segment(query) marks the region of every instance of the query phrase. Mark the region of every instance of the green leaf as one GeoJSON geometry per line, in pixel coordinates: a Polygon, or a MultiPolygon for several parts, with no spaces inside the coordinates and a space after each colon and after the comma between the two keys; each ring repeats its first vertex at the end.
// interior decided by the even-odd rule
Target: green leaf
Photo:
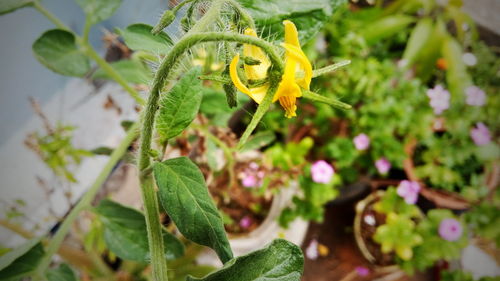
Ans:
{"type": "Polygon", "coordinates": [[[237,257],[229,262],[221,269],[203,278],[196,278],[188,277],[187,281],[194,281],[198,280],[207,281],[261,281],[265,280],[286,281],[299,281],[303,271],[304,257],[299,247],[288,241],[281,239],[276,239],[270,245],[263,249],[255,251],[244,256],[237,257]]]}
{"type": "MultiPolygon", "coordinates": [[[[11,281],[18,280],[30,274],[35,270],[42,258],[44,254],[43,246],[39,243],[35,243],[37,244],[29,249],[25,243],[22,247],[22,251],[18,251],[17,249],[12,251],[19,255],[18,257],[7,266],[0,271],[0,280],[11,281]],[[24,251],[24,253],[18,254],[24,251]]],[[[34,243],[31,241],[26,244],[29,244],[34,243]]],[[[11,254],[10,252],[5,255],[11,254]]]]}
{"type": "Polygon", "coordinates": [[[241,149],[242,152],[246,151],[259,149],[272,143],[276,138],[275,134],[271,131],[266,131],[264,132],[260,132],[256,134],[252,137],[245,143],[241,149]]]}
{"type": "MultiPolygon", "coordinates": [[[[111,66],[127,81],[134,84],[150,84],[153,77],[151,70],[147,68],[144,64],[139,61],[133,60],[122,60],[115,62],[111,63],[111,66]]],[[[105,79],[114,80],[103,69],[99,68],[92,76],[93,79],[105,79]]]]}
{"type": "Polygon", "coordinates": [[[87,17],[91,24],[95,24],[108,18],[112,16],[121,4],[122,0],[76,0],[77,4],[83,9],[87,17]]]}
{"type": "MultiPolygon", "coordinates": [[[[119,257],[126,260],[131,260],[141,262],[149,262],[150,258],[148,245],[146,224],[144,216],[141,212],[106,199],[101,201],[95,210],[101,217],[105,228],[104,233],[105,242],[111,251],[119,257]]],[[[165,255],[167,259],[174,259],[184,255],[184,246],[175,236],[165,230],[163,236],[166,248],[165,255]]]]}
{"type": "Polygon", "coordinates": [[[1,256],[0,259],[0,270],[2,270],[11,264],[17,259],[25,254],[30,250],[37,244],[39,243],[40,239],[41,238],[36,238],[31,240],[30,240],[18,247],[1,256]]]}
{"type": "Polygon", "coordinates": [[[397,33],[404,29],[411,23],[414,21],[413,17],[405,15],[391,15],[380,19],[367,25],[365,29],[361,31],[361,34],[365,39],[368,44],[372,44],[377,42],[382,39],[392,36],[397,33]]]}
{"type": "Polygon", "coordinates": [[[156,127],[162,140],[165,141],[180,134],[192,121],[196,116],[200,107],[203,95],[202,93],[204,89],[198,77],[201,73],[201,69],[197,67],[192,69],[186,73],[168,93],[165,93],[160,101],[160,108],[156,123],[156,127]]]}
{"type": "Polygon", "coordinates": [[[431,36],[433,30],[433,26],[431,18],[424,18],[418,22],[411,34],[404,52],[403,57],[408,63],[408,65],[412,65],[417,57],[422,48],[429,40],[434,40],[431,36]]]}
{"type": "Polygon", "coordinates": [[[257,27],[264,37],[270,37],[277,40],[283,40],[284,34],[283,20],[291,20],[296,26],[299,33],[299,39],[302,45],[305,44],[317,34],[324,24],[330,17],[334,9],[340,4],[344,2],[343,0],[311,0],[307,1],[299,0],[237,0],[250,14],[256,22],[257,27]]]}
{"type": "Polygon", "coordinates": [[[153,35],[150,31],[154,28],[148,24],[133,24],[129,26],[123,30],[116,30],[122,36],[124,40],[126,45],[131,49],[135,51],[140,50],[149,52],[155,54],[164,54],[168,53],[172,46],[173,42],[171,38],[165,33],[161,32],[157,35],[153,35]]]}
{"type": "Polygon", "coordinates": [[[183,157],[166,160],[166,161],[154,164],[153,169],[154,176],[159,189],[159,194],[160,200],[165,210],[175,223],[181,233],[187,238],[196,243],[207,246],[215,250],[222,262],[225,263],[233,257],[232,253],[224,228],[222,218],[214,203],[208,191],[203,175],[197,166],[188,158],[183,157]]]}
{"type": "Polygon", "coordinates": [[[462,47],[453,37],[449,36],[444,40],[442,47],[442,52],[445,59],[448,65],[448,69],[446,73],[446,79],[449,89],[452,94],[453,98],[458,99],[462,99],[465,94],[464,92],[467,87],[471,85],[471,78],[467,72],[467,70],[462,58],[462,47]]]}
{"type": "Polygon", "coordinates": [[[58,268],[49,270],[46,274],[48,281],[77,281],[76,275],[75,274],[71,268],[66,264],[61,264],[58,268]]]}
{"type": "Polygon", "coordinates": [[[33,5],[34,1],[32,0],[0,0],[0,15],[6,14],[27,6],[33,5]]]}
{"type": "Polygon", "coordinates": [[[53,29],[42,34],[34,43],[32,47],[36,58],[45,66],[55,72],[63,75],[70,76],[83,77],[90,69],[90,61],[81,50],[78,49],[75,36],[73,33],[63,30],[57,29],[53,29]]]}

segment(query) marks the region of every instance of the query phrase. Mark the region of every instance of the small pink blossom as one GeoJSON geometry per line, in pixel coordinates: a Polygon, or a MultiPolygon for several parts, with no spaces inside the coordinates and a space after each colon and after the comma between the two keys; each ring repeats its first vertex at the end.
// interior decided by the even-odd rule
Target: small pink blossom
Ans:
{"type": "Polygon", "coordinates": [[[313,181],[317,183],[321,183],[326,184],[330,182],[335,172],[333,168],[330,164],[323,160],[320,160],[311,165],[311,173],[313,181]]]}
{"type": "Polygon", "coordinates": [[[365,277],[369,275],[370,274],[370,270],[367,268],[363,266],[357,266],[355,269],[357,274],[362,277],[365,277]]]}
{"type": "Polygon", "coordinates": [[[391,168],[391,163],[384,157],[380,158],[375,162],[375,165],[377,169],[380,174],[387,174],[388,172],[391,168]]]}
{"type": "Polygon", "coordinates": [[[465,89],[466,96],[466,102],[468,105],[475,106],[483,106],[486,102],[486,95],[484,91],[478,87],[476,86],[470,86],[465,89]]]}
{"type": "Polygon", "coordinates": [[[448,241],[455,241],[459,239],[462,235],[463,230],[461,225],[459,221],[458,221],[454,219],[450,218],[448,219],[443,219],[440,224],[438,232],[441,237],[442,238],[448,241]]]}
{"type": "Polygon", "coordinates": [[[260,185],[258,180],[257,177],[251,174],[245,174],[245,175],[242,181],[242,185],[249,188],[252,187],[256,187],[260,185]]]}
{"type": "Polygon", "coordinates": [[[244,172],[243,171],[242,185],[247,188],[258,187],[262,185],[262,178],[263,180],[265,174],[263,171],[259,171],[259,166],[256,162],[251,162],[244,172]]]}
{"type": "Polygon", "coordinates": [[[407,204],[414,204],[417,202],[419,193],[420,191],[420,185],[416,182],[406,180],[402,180],[404,181],[401,181],[397,189],[397,194],[403,198],[407,204]]]}
{"type": "Polygon", "coordinates": [[[306,249],[305,253],[307,258],[312,260],[316,260],[317,259],[319,255],[318,250],[318,242],[316,239],[312,239],[310,243],[306,249]]]}
{"type": "Polygon", "coordinates": [[[239,223],[240,227],[244,228],[242,229],[247,229],[251,226],[252,222],[251,218],[247,216],[246,216],[242,218],[239,223]]]}
{"type": "Polygon", "coordinates": [[[370,143],[370,139],[366,134],[362,133],[354,137],[353,141],[355,146],[357,150],[365,150],[369,147],[370,143]]]}
{"type": "Polygon", "coordinates": [[[477,124],[476,122],[476,127],[472,128],[470,132],[470,135],[476,145],[481,146],[489,144],[491,141],[491,137],[490,132],[488,128],[484,123],[480,122],[478,122],[477,124]]]}
{"type": "Polygon", "coordinates": [[[450,105],[450,93],[446,90],[440,85],[436,85],[433,89],[429,89],[428,88],[427,95],[430,99],[430,106],[434,109],[434,113],[439,116],[443,111],[448,109],[450,105]]]}

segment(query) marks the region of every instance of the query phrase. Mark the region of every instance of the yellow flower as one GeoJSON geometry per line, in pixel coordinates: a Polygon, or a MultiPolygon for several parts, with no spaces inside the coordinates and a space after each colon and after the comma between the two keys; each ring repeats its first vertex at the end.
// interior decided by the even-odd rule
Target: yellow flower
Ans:
{"type": "MultiPolygon", "coordinates": [[[[302,92],[301,88],[309,90],[310,83],[312,78],[312,66],[300,46],[297,29],[291,21],[285,20],[283,23],[285,27],[285,42],[280,45],[285,48],[285,69],[277,90],[273,98],[273,102],[279,101],[281,105],[285,110],[285,116],[289,118],[296,116],[296,99],[302,96],[302,92]],[[300,78],[297,78],[298,71],[302,74],[300,78]]],[[[244,65],[246,77],[251,80],[259,80],[267,77],[267,71],[270,65],[270,62],[265,53],[258,47],[252,45],[244,44],[243,51],[244,56],[251,57],[260,61],[260,65],[244,65]]],[[[249,89],[239,78],[237,71],[237,67],[239,60],[239,55],[235,55],[230,65],[230,76],[235,86],[242,92],[248,95],[257,103],[261,103],[268,89],[269,84],[249,89]]],[[[247,29],[244,35],[256,36],[255,30],[247,29]]]]}

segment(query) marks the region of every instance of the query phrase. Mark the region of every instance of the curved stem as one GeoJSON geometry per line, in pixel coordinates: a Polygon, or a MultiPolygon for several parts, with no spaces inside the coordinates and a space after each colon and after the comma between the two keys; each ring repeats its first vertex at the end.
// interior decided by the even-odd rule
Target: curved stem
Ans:
{"type": "Polygon", "coordinates": [[[135,122],[132,126],[125,137],[116,149],[112,153],[108,161],[90,188],[71,211],[61,225],[56,233],[47,246],[45,255],[37,267],[35,274],[42,277],[43,275],[50,264],[52,257],[58,250],[61,244],[69,231],[72,224],[77,219],[80,212],[89,206],[100,188],[114,167],[127,151],[128,148],[138,135],[139,122],[135,122]]]}
{"type": "MultiPolygon", "coordinates": [[[[237,42],[255,45],[262,48],[267,54],[278,70],[283,70],[283,63],[275,50],[273,45],[259,38],[239,34],[215,32],[208,32],[206,33],[189,33],[175,45],[161,63],[158,70],[155,75],[151,91],[145,108],[145,112],[141,134],[141,138],[138,167],[140,173],[148,168],[151,164],[150,153],[154,122],[160,93],[171,75],[171,71],[185,51],[197,44],[204,42],[223,41],[228,41],[237,42]]],[[[143,195],[148,237],[154,280],[168,280],[166,263],[164,259],[164,248],[159,217],[159,210],[157,196],[154,187],[152,175],[145,175],[140,178],[141,184],[141,190],[143,195]]],[[[217,10],[221,2],[217,0],[214,4],[217,10]]],[[[211,8],[207,13],[211,18],[214,14],[211,8]]],[[[201,29],[204,25],[197,27],[201,29]]]]}

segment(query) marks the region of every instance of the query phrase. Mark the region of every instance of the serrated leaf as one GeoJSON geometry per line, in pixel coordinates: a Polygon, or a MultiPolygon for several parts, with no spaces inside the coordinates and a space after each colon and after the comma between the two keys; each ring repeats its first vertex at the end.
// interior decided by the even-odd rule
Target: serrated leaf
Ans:
{"type": "Polygon", "coordinates": [[[32,0],[0,0],[0,15],[6,14],[14,11],[21,8],[31,5],[33,5],[34,1],[32,0]]]}
{"type": "Polygon", "coordinates": [[[121,4],[122,0],[76,0],[77,4],[83,9],[87,17],[91,24],[95,24],[108,18],[112,16],[121,4]]]}
{"type": "Polygon", "coordinates": [[[76,281],[77,279],[75,274],[73,270],[66,264],[61,264],[58,268],[54,269],[48,270],[46,274],[48,281],[76,281]]]}
{"type": "Polygon", "coordinates": [[[244,152],[245,151],[260,149],[261,148],[268,145],[273,142],[276,138],[275,134],[274,133],[270,131],[265,131],[267,132],[260,132],[256,134],[247,141],[243,146],[240,151],[244,152]]]}
{"type": "Polygon", "coordinates": [[[78,49],[75,36],[73,33],[59,29],[53,29],[42,34],[34,43],[32,47],[36,58],[45,66],[55,72],[63,75],[70,76],[83,77],[90,69],[90,62],[86,55],[78,49]]]}
{"type": "MultiPolygon", "coordinates": [[[[28,243],[31,245],[32,241],[31,241],[26,244],[22,246],[24,253],[20,255],[6,267],[0,271],[0,280],[7,280],[11,281],[18,280],[32,273],[36,268],[44,255],[44,251],[43,246],[39,242],[30,248],[26,250],[28,243]]],[[[17,253],[17,250],[12,251],[17,253]]]]}
{"type": "Polygon", "coordinates": [[[160,106],[159,113],[156,120],[156,127],[162,141],[165,141],[180,134],[192,121],[196,116],[199,110],[203,95],[202,93],[204,89],[198,77],[201,73],[201,69],[197,67],[192,69],[186,73],[184,75],[168,93],[164,93],[160,101],[160,106]]]}
{"type": "MultiPolygon", "coordinates": [[[[116,62],[111,63],[111,66],[127,81],[134,84],[149,84],[153,77],[151,71],[143,64],[139,61],[133,60],[121,60],[116,62]]],[[[100,68],[98,68],[91,78],[95,79],[103,79],[114,80],[105,71],[100,68]]]]}
{"type": "Polygon", "coordinates": [[[196,243],[207,246],[215,250],[222,262],[225,263],[233,257],[232,253],[224,228],[222,218],[214,203],[208,191],[203,175],[199,169],[189,158],[183,157],[170,159],[160,163],[156,163],[153,167],[153,172],[159,191],[160,200],[164,208],[170,217],[175,223],[181,233],[190,240],[196,243]]]}
{"type": "Polygon", "coordinates": [[[334,9],[340,4],[344,2],[343,0],[311,0],[307,1],[299,0],[237,0],[248,11],[255,21],[257,26],[263,37],[269,37],[276,40],[283,40],[284,34],[283,20],[290,20],[295,24],[298,30],[301,44],[305,44],[317,34],[324,24],[330,17],[334,9]]]}
{"type": "Polygon", "coordinates": [[[203,278],[198,278],[188,277],[187,281],[261,281],[265,280],[282,281],[299,281],[303,270],[304,259],[300,248],[291,242],[281,239],[277,239],[265,248],[255,251],[244,256],[237,257],[229,262],[221,269],[203,278]]]}
{"type": "Polygon", "coordinates": [[[164,54],[168,53],[171,48],[173,44],[172,40],[165,32],[161,32],[157,35],[153,35],[150,31],[154,28],[150,25],[138,23],[140,24],[133,24],[129,26],[123,30],[117,30],[119,34],[123,37],[126,45],[131,49],[135,51],[140,50],[149,52],[155,54],[164,54]]]}
{"type": "MultiPolygon", "coordinates": [[[[106,244],[112,252],[122,259],[143,262],[149,262],[150,258],[148,245],[146,224],[144,216],[141,212],[106,199],[101,201],[95,209],[100,216],[105,228],[104,233],[104,237],[106,244]]],[[[164,230],[163,235],[166,249],[165,256],[168,259],[174,259],[184,255],[184,246],[175,236],[164,230]]]]}

